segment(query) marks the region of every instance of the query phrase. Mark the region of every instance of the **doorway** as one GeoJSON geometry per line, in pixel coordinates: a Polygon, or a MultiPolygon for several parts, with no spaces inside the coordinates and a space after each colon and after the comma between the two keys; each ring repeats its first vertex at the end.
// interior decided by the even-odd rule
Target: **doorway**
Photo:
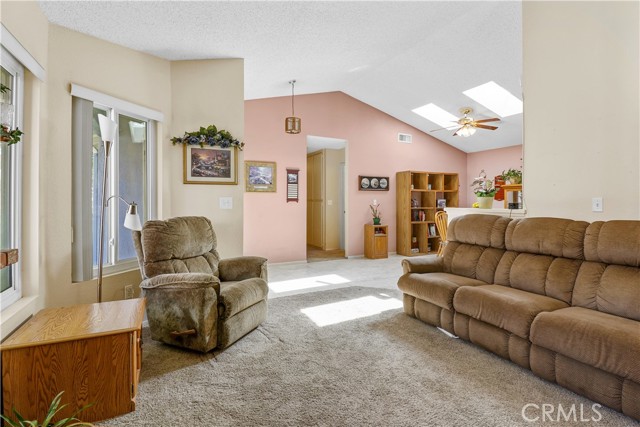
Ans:
{"type": "Polygon", "coordinates": [[[338,139],[313,136],[307,136],[307,262],[344,259],[346,251],[346,179],[346,151],[347,141],[338,139]]]}

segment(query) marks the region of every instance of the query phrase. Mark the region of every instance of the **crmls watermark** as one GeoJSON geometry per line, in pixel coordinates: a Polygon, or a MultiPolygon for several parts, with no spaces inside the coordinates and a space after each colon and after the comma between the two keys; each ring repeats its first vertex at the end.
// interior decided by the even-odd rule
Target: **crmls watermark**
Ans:
{"type": "Polygon", "coordinates": [[[583,404],[578,405],[574,404],[565,408],[560,404],[555,405],[547,403],[542,404],[528,403],[523,406],[521,414],[523,419],[528,422],[559,422],[563,421],[586,422],[598,422],[602,419],[602,415],[598,410],[602,405],[593,403],[590,407],[583,404]]]}

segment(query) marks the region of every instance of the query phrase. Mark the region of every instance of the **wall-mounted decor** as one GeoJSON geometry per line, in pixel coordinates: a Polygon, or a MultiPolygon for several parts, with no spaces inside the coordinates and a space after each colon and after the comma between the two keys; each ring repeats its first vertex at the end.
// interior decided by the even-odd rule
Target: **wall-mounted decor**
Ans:
{"type": "Polygon", "coordinates": [[[369,176],[358,176],[358,180],[359,190],[376,191],[389,191],[389,177],[369,176]]]}
{"type": "Polygon", "coordinates": [[[237,184],[237,148],[234,147],[226,148],[215,146],[183,145],[184,169],[183,182],[186,184],[237,184]]]}
{"type": "Polygon", "coordinates": [[[276,192],[276,181],[277,171],[275,162],[245,161],[245,172],[246,192],[276,192]]]}
{"type": "Polygon", "coordinates": [[[299,195],[298,186],[298,181],[299,169],[293,169],[287,168],[287,202],[298,202],[298,193],[299,195]]]}

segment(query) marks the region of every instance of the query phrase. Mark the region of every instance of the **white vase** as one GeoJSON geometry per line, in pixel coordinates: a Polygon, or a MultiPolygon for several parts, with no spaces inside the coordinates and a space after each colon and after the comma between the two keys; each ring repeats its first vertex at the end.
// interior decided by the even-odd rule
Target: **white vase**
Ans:
{"type": "Polygon", "coordinates": [[[482,196],[477,196],[477,201],[480,209],[491,209],[493,206],[493,201],[494,197],[492,196],[480,197],[482,196]]]}

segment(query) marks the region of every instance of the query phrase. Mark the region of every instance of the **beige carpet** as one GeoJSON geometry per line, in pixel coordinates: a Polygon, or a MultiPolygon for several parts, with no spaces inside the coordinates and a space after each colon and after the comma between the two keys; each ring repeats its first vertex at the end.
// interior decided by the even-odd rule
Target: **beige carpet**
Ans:
{"type": "MultiPolygon", "coordinates": [[[[401,296],[397,290],[356,287],[272,299],[268,319],[262,326],[223,352],[204,355],[188,352],[154,342],[145,334],[142,374],[136,412],[98,424],[104,426],[493,426],[576,425],[622,426],[640,425],[628,417],[603,407],[598,409],[601,418],[599,422],[580,422],[580,407],[587,419],[598,415],[591,410],[593,402],[536,377],[530,372],[461,340],[449,338],[434,328],[408,317],[398,308],[401,296]],[[578,412],[576,422],[526,422],[522,416],[522,408],[528,403],[537,405],[550,404],[567,408],[574,404],[578,412]],[[302,309],[318,322],[334,323],[320,327],[302,309]],[[367,316],[346,320],[342,317],[367,316]]],[[[542,417],[541,412],[531,405],[525,414],[528,418],[542,417]]]]}

